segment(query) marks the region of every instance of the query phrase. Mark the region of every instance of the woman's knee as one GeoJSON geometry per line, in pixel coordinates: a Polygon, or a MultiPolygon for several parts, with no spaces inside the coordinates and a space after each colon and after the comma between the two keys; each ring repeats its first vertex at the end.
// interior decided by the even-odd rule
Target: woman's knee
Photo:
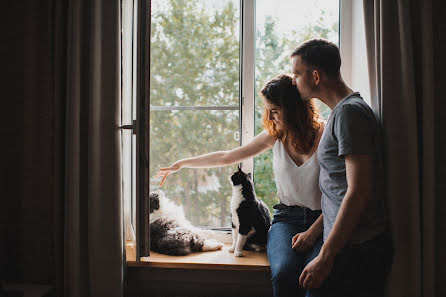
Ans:
{"type": "Polygon", "coordinates": [[[280,261],[276,263],[270,263],[271,272],[271,276],[272,280],[281,281],[279,280],[294,278],[296,277],[298,273],[297,268],[295,265],[290,265],[290,263],[286,261],[280,261]]]}

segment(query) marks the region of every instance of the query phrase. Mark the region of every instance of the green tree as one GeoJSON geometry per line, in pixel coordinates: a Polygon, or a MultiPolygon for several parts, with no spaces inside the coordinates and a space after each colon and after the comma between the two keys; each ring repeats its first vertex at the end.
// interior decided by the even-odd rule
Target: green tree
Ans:
{"type": "MultiPolygon", "coordinates": [[[[169,0],[165,8],[152,13],[151,47],[151,66],[150,93],[152,106],[173,106],[238,105],[239,89],[239,67],[238,14],[234,6],[230,1],[222,10],[216,10],[213,14],[199,5],[199,1],[169,0]]],[[[151,177],[162,166],[166,166],[178,159],[193,156],[211,151],[235,148],[238,144],[233,138],[233,133],[239,129],[239,111],[213,111],[195,110],[167,111],[153,110],[151,114],[150,123],[151,131],[150,160],[150,171],[151,177]]],[[[183,170],[169,178],[163,189],[171,199],[183,206],[189,219],[196,225],[219,226],[230,226],[229,202],[231,193],[231,188],[227,178],[235,170],[235,166],[227,168],[220,168],[208,170],[183,170]],[[217,187],[213,189],[206,188],[213,180],[217,187]]],[[[152,183],[152,190],[157,184],[152,183]]]]}
{"type": "MultiPolygon", "coordinates": [[[[240,65],[239,12],[231,1],[212,11],[203,7],[206,3],[196,0],[152,0],[150,92],[152,106],[176,106],[239,105],[239,69],[240,65]]],[[[150,177],[162,166],[167,166],[176,160],[212,151],[231,149],[239,145],[232,135],[239,130],[239,110],[222,111],[194,110],[152,110],[150,114],[150,177]]],[[[234,165],[229,167],[210,169],[185,169],[169,177],[163,188],[169,197],[183,207],[189,220],[196,225],[207,226],[230,226],[230,216],[229,203],[232,192],[228,178],[236,169],[234,165]]],[[[264,26],[258,28],[256,37],[255,130],[256,134],[262,131],[261,120],[263,105],[258,94],[261,88],[266,82],[280,73],[290,72],[290,62],[289,55],[295,46],[307,39],[315,37],[327,38],[332,34],[336,34],[337,25],[325,26],[323,11],[320,19],[297,31],[281,36],[276,30],[277,19],[267,17],[264,26]]],[[[275,184],[272,171],[272,154],[270,150],[255,158],[255,192],[271,208],[277,201],[275,184]]],[[[322,106],[323,115],[327,117],[329,110],[322,106]]],[[[151,181],[151,189],[157,188],[157,181],[151,181]]]]}
{"type": "MultiPolygon", "coordinates": [[[[290,33],[279,39],[279,35],[276,29],[276,20],[271,16],[267,16],[265,20],[264,29],[257,27],[256,46],[256,71],[255,75],[256,79],[255,88],[255,135],[263,131],[262,122],[263,104],[259,94],[262,87],[265,83],[276,76],[281,73],[291,73],[291,68],[290,55],[296,46],[305,41],[312,38],[322,38],[329,39],[330,34],[338,34],[338,24],[334,23],[328,29],[324,24],[325,11],[321,10],[320,18],[313,23],[306,26],[299,30],[291,30],[290,33]]],[[[254,159],[254,165],[255,189],[258,196],[262,198],[272,211],[273,205],[277,203],[276,188],[273,176],[272,163],[272,151],[268,150],[254,159]]],[[[327,120],[330,110],[324,103],[316,101],[318,107],[322,118],[327,120]]]]}

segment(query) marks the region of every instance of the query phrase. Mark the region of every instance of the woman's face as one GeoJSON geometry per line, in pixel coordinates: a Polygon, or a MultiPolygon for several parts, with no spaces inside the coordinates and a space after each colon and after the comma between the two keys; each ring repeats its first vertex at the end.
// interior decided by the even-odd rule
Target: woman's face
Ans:
{"type": "Polygon", "coordinates": [[[262,97],[263,102],[268,114],[268,119],[274,122],[274,123],[278,129],[284,128],[283,127],[283,114],[281,110],[280,106],[274,104],[270,102],[266,99],[262,97]]]}

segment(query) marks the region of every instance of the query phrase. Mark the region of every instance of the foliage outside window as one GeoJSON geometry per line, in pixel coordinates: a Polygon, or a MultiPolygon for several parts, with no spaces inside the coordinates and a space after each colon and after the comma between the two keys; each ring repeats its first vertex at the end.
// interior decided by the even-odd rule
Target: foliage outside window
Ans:
{"type": "MultiPolygon", "coordinates": [[[[257,0],[256,18],[257,22],[256,30],[255,93],[255,135],[263,131],[262,122],[263,103],[259,95],[261,89],[266,82],[281,73],[291,73],[291,66],[290,55],[297,45],[311,38],[324,38],[338,44],[339,40],[339,2],[334,0],[327,1],[257,0]],[[292,23],[294,18],[298,18],[293,27],[292,23]]],[[[256,194],[263,199],[273,213],[272,206],[277,203],[276,190],[272,166],[272,150],[268,150],[254,159],[254,173],[256,194]]],[[[317,100],[316,103],[319,109],[322,119],[328,119],[331,110],[324,104],[317,100]]]]}
{"type": "MultiPolygon", "coordinates": [[[[161,167],[169,165],[179,159],[219,150],[228,150],[238,146],[239,142],[233,135],[240,130],[239,105],[240,81],[240,5],[238,1],[191,0],[152,0],[150,103],[152,107],[150,115],[150,177],[161,167]],[[202,108],[209,106],[220,106],[218,110],[202,108]],[[174,109],[179,105],[184,109],[174,109]]],[[[281,18],[266,11],[257,11],[256,40],[255,97],[255,135],[262,131],[261,123],[262,103],[257,94],[265,82],[282,72],[290,72],[289,54],[296,45],[309,38],[322,37],[337,42],[338,30],[338,17],[333,22],[333,11],[327,11],[308,1],[298,1],[303,6],[317,11],[319,17],[307,22],[305,26],[278,33],[281,18]]],[[[236,169],[235,165],[223,168],[206,169],[184,169],[169,177],[162,189],[169,197],[184,208],[187,218],[195,225],[213,227],[230,227],[229,203],[232,192],[228,177],[236,169]]],[[[272,169],[272,155],[270,150],[255,158],[254,176],[257,195],[266,202],[270,209],[277,201],[275,184],[272,169]]],[[[326,118],[329,112],[327,107],[321,106],[322,115],[326,118]]],[[[158,181],[153,180],[151,184],[151,190],[156,189],[158,181]]],[[[286,2],[279,4],[275,1],[277,6],[287,7],[286,2]]],[[[257,7],[262,7],[262,1],[257,0],[257,7]]]]}

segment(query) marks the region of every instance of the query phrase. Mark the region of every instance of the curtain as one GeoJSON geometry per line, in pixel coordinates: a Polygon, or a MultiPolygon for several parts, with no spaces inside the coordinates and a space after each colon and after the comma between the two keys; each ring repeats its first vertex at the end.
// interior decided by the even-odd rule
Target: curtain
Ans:
{"type": "Polygon", "coordinates": [[[123,246],[121,206],[120,135],[118,128],[120,124],[120,0],[16,0],[5,2],[0,12],[1,47],[2,99],[2,144],[4,161],[2,165],[2,203],[0,209],[0,292],[3,283],[39,284],[57,296],[123,296],[123,246]]]}
{"type": "Polygon", "coordinates": [[[82,0],[68,1],[67,12],[67,49],[65,165],[64,283],[64,296],[123,296],[123,245],[120,160],[120,132],[118,128],[120,121],[120,4],[119,0],[82,0]]]}
{"type": "Polygon", "coordinates": [[[446,127],[445,122],[441,120],[446,112],[442,89],[446,82],[443,69],[446,64],[443,55],[446,49],[445,26],[445,5],[439,1],[427,0],[363,0],[366,37],[372,105],[381,118],[383,127],[387,193],[395,251],[395,256],[392,271],[388,281],[388,296],[446,296],[445,238],[446,220],[445,186],[443,181],[446,177],[446,160],[442,153],[446,147],[446,138],[443,131],[446,127]]]}

